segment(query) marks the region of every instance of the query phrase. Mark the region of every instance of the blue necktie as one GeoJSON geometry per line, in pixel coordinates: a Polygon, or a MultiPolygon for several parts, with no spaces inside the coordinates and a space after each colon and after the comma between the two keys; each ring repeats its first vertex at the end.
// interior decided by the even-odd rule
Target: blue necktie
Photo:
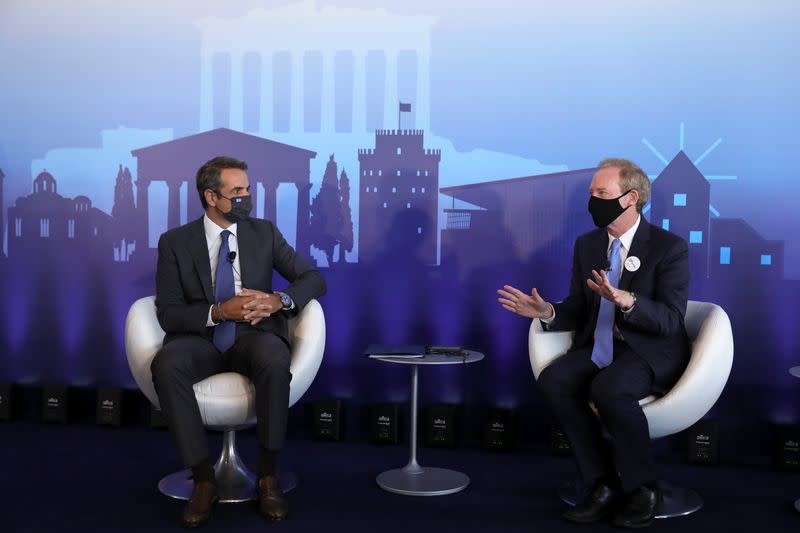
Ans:
{"type": "MultiPolygon", "coordinates": [[[[221,303],[231,298],[235,295],[235,287],[233,273],[233,266],[232,261],[228,258],[230,253],[229,248],[228,238],[232,233],[225,229],[221,234],[222,243],[220,247],[216,271],[215,298],[217,303],[221,303]]],[[[220,352],[224,352],[232,346],[235,340],[236,332],[236,322],[230,321],[224,321],[215,326],[213,334],[213,342],[220,352]]]]}
{"type": "MultiPolygon", "coordinates": [[[[600,306],[594,336],[594,343],[591,359],[601,370],[613,362],[613,329],[615,317],[615,305],[610,301],[601,297],[600,306]]],[[[622,242],[618,239],[613,239],[611,247],[611,252],[609,258],[609,268],[606,274],[609,281],[614,287],[618,286],[621,273],[621,264],[620,247],[622,242]]]]}

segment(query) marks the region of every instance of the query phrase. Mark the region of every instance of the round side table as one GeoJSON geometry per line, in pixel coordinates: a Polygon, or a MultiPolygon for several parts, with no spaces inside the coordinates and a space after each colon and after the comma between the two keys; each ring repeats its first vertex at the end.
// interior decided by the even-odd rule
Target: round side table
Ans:
{"type": "Polygon", "coordinates": [[[420,366],[431,365],[468,364],[482,360],[485,355],[479,352],[467,350],[465,354],[457,356],[436,354],[413,358],[403,357],[381,357],[376,360],[411,366],[410,429],[410,459],[405,467],[386,471],[376,476],[376,482],[382,489],[397,494],[417,496],[435,496],[456,493],[466,488],[471,480],[467,475],[457,471],[440,468],[420,466],[417,460],[417,432],[418,370],[420,366]]]}

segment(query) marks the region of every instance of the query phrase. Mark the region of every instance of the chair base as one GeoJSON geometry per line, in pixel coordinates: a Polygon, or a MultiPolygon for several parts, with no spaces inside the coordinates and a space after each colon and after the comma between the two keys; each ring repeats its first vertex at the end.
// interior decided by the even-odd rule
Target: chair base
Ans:
{"type": "MultiPolygon", "coordinates": [[[[703,501],[699,494],[693,490],[675,486],[667,482],[659,481],[658,483],[662,496],[662,501],[656,513],[656,518],[668,518],[688,515],[700,509],[703,505],[703,501]]],[[[579,495],[576,482],[567,482],[559,487],[559,497],[566,503],[572,506],[576,505],[579,499],[579,495]]]]}
{"type": "MultiPolygon", "coordinates": [[[[220,456],[214,467],[218,495],[220,503],[230,503],[243,502],[255,499],[256,495],[256,476],[239,458],[235,442],[235,431],[225,431],[222,449],[220,456]]],[[[159,481],[158,486],[159,491],[170,497],[187,501],[191,496],[194,484],[191,469],[186,469],[166,476],[159,481]]],[[[298,480],[297,476],[291,472],[279,474],[279,484],[284,493],[289,492],[297,486],[298,480]]]]}

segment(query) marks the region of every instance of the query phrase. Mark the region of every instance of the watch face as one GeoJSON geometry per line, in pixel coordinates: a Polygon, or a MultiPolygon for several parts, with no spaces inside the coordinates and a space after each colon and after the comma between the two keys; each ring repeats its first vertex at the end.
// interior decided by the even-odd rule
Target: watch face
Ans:
{"type": "Polygon", "coordinates": [[[286,294],[282,294],[280,295],[282,306],[285,307],[290,307],[291,305],[291,298],[286,294]]]}

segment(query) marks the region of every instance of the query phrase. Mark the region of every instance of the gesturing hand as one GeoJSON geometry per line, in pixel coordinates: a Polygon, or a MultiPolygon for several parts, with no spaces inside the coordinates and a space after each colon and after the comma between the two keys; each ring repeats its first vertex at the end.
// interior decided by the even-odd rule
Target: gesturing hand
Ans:
{"type": "Polygon", "coordinates": [[[589,288],[600,296],[614,303],[615,305],[624,309],[631,307],[634,303],[634,299],[630,292],[618,289],[611,284],[604,270],[599,271],[592,270],[593,279],[587,279],[587,284],[589,288]]]}
{"type": "Polygon", "coordinates": [[[509,285],[504,285],[502,289],[496,291],[502,297],[497,299],[504,309],[525,317],[532,318],[548,318],[553,316],[552,306],[539,295],[536,288],[532,288],[530,296],[517,289],[509,285]]]}

